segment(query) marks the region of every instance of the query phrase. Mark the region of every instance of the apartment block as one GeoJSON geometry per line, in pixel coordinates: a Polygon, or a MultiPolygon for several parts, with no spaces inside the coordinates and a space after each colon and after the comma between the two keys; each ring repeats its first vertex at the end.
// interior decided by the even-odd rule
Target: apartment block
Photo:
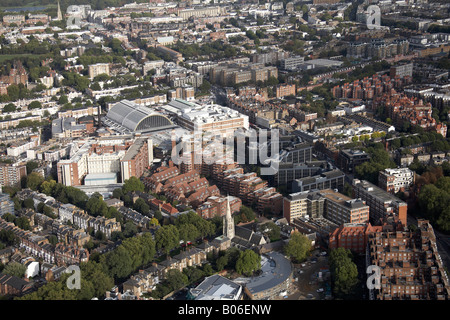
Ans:
{"type": "MultiPolygon", "coordinates": [[[[227,209],[227,198],[218,196],[212,196],[207,199],[203,204],[198,207],[196,211],[198,215],[205,219],[209,219],[219,215],[220,217],[225,216],[227,209]]],[[[242,205],[242,201],[237,197],[230,196],[228,197],[231,211],[232,214],[239,212],[242,205]]]]}
{"type": "Polygon", "coordinates": [[[413,171],[408,168],[400,168],[394,169],[388,168],[379,172],[378,183],[379,187],[385,191],[392,193],[396,193],[400,191],[409,191],[410,186],[414,184],[415,175],[414,171],[413,171]]]}
{"type": "Polygon", "coordinates": [[[355,167],[365,162],[370,160],[370,155],[363,151],[357,150],[345,149],[347,150],[340,150],[338,156],[336,163],[337,167],[346,173],[350,174],[355,172],[355,167]]]}
{"type": "Polygon", "coordinates": [[[108,63],[97,63],[99,64],[90,65],[88,66],[89,78],[92,79],[101,74],[111,75],[110,74],[110,68],[108,63]]]}
{"type": "Polygon", "coordinates": [[[328,249],[335,249],[341,247],[351,250],[353,252],[360,254],[365,254],[367,247],[369,236],[371,234],[382,231],[383,226],[373,226],[369,223],[344,223],[338,228],[333,231],[329,236],[329,240],[328,249]]]}
{"type": "Polygon", "coordinates": [[[406,63],[408,64],[404,64],[393,66],[390,69],[390,77],[393,78],[399,77],[402,78],[406,76],[412,77],[413,73],[413,63],[406,63]]]}
{"type": "Polygon", "coordinates": [[[283,199],[283,216],[288,222],[290,224],[294,223],[294,219],[303,218],[319,218],[323,217],[325,205],[325,199],[321,197],[318,191],[308,191],[304,192],[301,192],[290,194],[283,199]]]}
{"type": "Polygon", "coordinates": [[[370,289],[370,300],[447,300],[450,292],[449,281],[436,245],[436,238],[432,227],[429,221],[419,219],[417,231],[390,231],[376,232],[369,235],[366,256],[366,265],[374,265],[380,268],[380,289],[370,289]]]}
{"type": "Polygon", "coordinates": [[[268,188],[263,188],[256,190],[253,194],[255,200],[258,213],[263,214],[267,212],[267,211],[272,214],[278,215],[282,213],[283,200],[283,196],[279,193],[277,191],[274,187],[266,187],[268,188]]]}
{"type": "Polygon", "coordinates": [[[370,208],[370,220],[375,224],[379,224],[389,217],[393,217],[399,221],[405,226],[407,225],[407,203],[367,181],[363,180],[353,179],[353,185],[354,197],[362,199],[370,208]]]}
{"type": "Polygon", "coordinates": [[[367,206],[365,202],[359,199],[352,199],[340,193],[334,191],[330,189],[326,190],[323,190],[319,192],[321,196],[325,198],[325,212],[324,217],[329,220],[339,225],[346,223],[365,223],[369,221],[369,206],[367,206]]]}
{"type": "Polygon", "coordinates": [[[304,63],[304,57],[300,56],[294,56],[284,59],[282,59],[280,65],[281,69],[288,70],[294,70],[304,63]]]}
{"type": "Polygon", "coordinates": [[[6,26],[7,25],[14,23],[18,25],[20,25],[24,23],[25,21],[25,15],[6,15],[4,16],[3,17],[3,22],[6,26]]]}
{"type": "Polygon", "coordinates": [[[295,84],[282,84],[284,85],[280,85],[276,86],[276,97],[278,98],[282,98],[286,96],[295,96],[296,94],[296,88],[295,84]]]}
{"type": "Polygon", "coordinates": [[[336,189],[342,191],[344,186],[345,174],[337,169],[325,172],[324,172],[319,175],[297,179],[292,182],[292,193],[307,191],[312,190],[336,189]]]}
{"type": "Polygon", "coordinates": [[[21,179],[27,176],[26,165],[14,164],[0,163],[0,186],[11,186],[20,185],[21,179]]]}
{"type": "Polygon", "coordinates": [[[287,185],[289,190],[294,180],[317,175],[326,170],[326,162],[320,161],[308,161],[305,163],[301,163],[297,164],[291,163],[280,163],[277,173],[273,177],[275,185],[287,185]]]}
{"type": "Polygon", "coordinates": [[[134,143],[127,151],[124,157],[120,161],[121,168],[122,182],[131,178],[132,176],[137,177],[141,177],[146,169],[152,164],[153,160],[153,143],[151,139],[143,138],[138,138],[134,143]]]}

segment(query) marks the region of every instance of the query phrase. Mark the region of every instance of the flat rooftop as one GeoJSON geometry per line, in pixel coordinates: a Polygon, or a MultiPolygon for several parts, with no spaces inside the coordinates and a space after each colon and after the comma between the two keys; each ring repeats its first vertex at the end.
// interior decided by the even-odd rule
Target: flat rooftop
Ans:
{"type": "Polygon", "coordinates": [[[356,184],[356,186],[360,186],[367,192],[381,201],[385,203],[388,202],[396,202],[400,204],[406,204],[405,202],[391,194],[385,191],[371,183],[365,180],[363,180],[356,184]]]}
{"type": "Polygon", "coordinates": [[[107,180],[114,179],[117,177],[117,173],[111,172],[109,173],[98,173],[88,174],[85,176],[85,180],[107,180]]]}

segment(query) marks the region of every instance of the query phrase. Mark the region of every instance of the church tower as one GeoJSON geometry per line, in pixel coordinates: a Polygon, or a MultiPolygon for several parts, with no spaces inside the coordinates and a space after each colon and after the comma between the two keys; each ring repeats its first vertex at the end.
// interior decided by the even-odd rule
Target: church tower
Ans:
{"type": "Polygon", "coordinates": [[[226,213],[224,217],[223,230],[223,236],[226,237],[231,240],[235,237],[235,231],[234,220],[232,216],[231,211],[229,199],[229,197],[227,197],[227,209],[226,213]]]}

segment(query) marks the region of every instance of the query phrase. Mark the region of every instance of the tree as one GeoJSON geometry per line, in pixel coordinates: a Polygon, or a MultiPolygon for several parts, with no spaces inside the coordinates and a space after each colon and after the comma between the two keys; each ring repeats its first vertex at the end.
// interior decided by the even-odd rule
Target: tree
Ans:
{"type": "Polygon", "coordinates": [[[281,231],[280,227],[273,222],[271,221],[270,221],[266,223],[262,225],[261,224],[260,231],[267,233],[271,242],[279,240],[281,237],[281,231]]]}
{"type": "Polygon", "coordinates": [[[13,276],[20,278],[22,278],[26,275],[25,274],[27,268],[23,265],[17,262],[11,262],[7,264],[3,270],[3,273],[8,275],[13,276]]]}
{"type": "Polygon", "coordinates": [[[27,217],[23,216],[24,217],[17,217],[14,222],[15,225],[21,229],[26,230],[30,230],[30,221],[27,217]]]}
{"type": "Polygon", "coordinates": [[[44,178],[38,173],[37,172],[33,172],[29,174],[26,179],[26,184],[27,188],[29,188],[35,191],[39,190],[40,185],[44,182],[44,178]]]}
{"type": "Polygon", "coordinates": [[[124,226],[123,235],[127,238],[132,237],[137,234],[137,226],[131,221],[127,221],[124,226]]]}
{"type": "Polygon", "coordinates": [[[68,103],[69,103],[68,97],[65,95],[61,95],[58,101],[58,102],[60,105],[64,105],[68,103]]]}
{"type": "Polygon", "coordinates": [[[107,215],[108,211],[108,207],[102,196],[98,193],[94,193],[89,199],[86,204],[86,209],[89,214],[93,216],[103,216],[107,215]]]}
{"type": "Polygon", "coordinates": [[[26,163],[26,167],[27,173],[28,175],[32,173],[34,169],[38,168],[39,166],[39,164],[35,161],[29,161],[26,163]]]}
{"type": "Polygon", "coordinates": [[[209,264],[204,264],[203,269],[203,273],[205,276],[209,276],[213,274],[214,272],[214,271],[211,265],[208,263],[209,264]]]}
{"type": "Polygon", "coordinates": [[[241,253],[236,263],[235,270],[240,274],[247,275],[245,276],[250,276],[256,271],[261,269],[261,259],[260,255],[249,249],[248,249],[242,252],[241,253]]]}
{"type": "Polygon", "coordinates": [[[90,87],[90,89],[92,89],[94,91],[100,91],[101,89],[101,87],[99,83],[98,82],[94,82],[90,87]]]}
{"type": "Polygon", "coordinates": [[[154,212],[154,216],[161,224],[161,222],[163,219],[163,217],[161,211],[157,210],[154,212]]]}
{"type": "Polygon", "coordinates": [[[449,177],[441,177],[436,182],[436,184],[427,184],[422,187],[418,197],[418,201],[419,207],[422,213],[431,223],[436,225],[439,229],[445,232],[450,231],[450,225],[449,221],[450,213],[450,193],[447,191],[449,187],[449,177]]]}
{"type": "Polygon", "coordinates": [[[28,109],[30,110],[35,109],[40,109],[42,108],[42,104],[38,101],[33,101],[28,105],[28,109]]]}
{"type": "Polygon", "coordinates": [[[129,179],[125,180],[123,185],[122,188],[123,194],[127,194],[130,192],[139,191],[144,192],[145,188],[144,184],[136,177],[133,176],[129,179]]]}
{"type": "Polygon", "coordinates": [[[138,198],[135,203],[133,207],[134,209],[144,215],[148,215],[150,211],[150,208],[148,204],[142,198],[138,198]]]}
{"type": "Polygon", "coordinates": [[[56,186],[56,181],[54,180],[47,180],[43,182],[42,183],[39,188],[39,190],[43,193],[47,195],[51,195],[55,186],[56,186]]]}
{"type": "Polygon", "coordinates": [[[10,103],[6,105],[5,106],[2,111],[4,113],[12,112],[16,111],[17,108],[16,107],[13,103],[10,103]]]}
{"type": "Polygon", "coordinates": [[[43,214],[53,219],[56,219],[57,217],[57,215],[53,212],[52,208],[46,205],[44,205],[42,211],[43,214]]]}
{"type": "Polygon", "coordinates": [[[285,250],[285,254],[295,261],[300,262],[306,259],[311,249],[311,241],[304,235],[298,232],[296,232],[291,235],[291,237],[284,249],[285,250]]]}
{"type": "Polygon", "coordinates": [[[34,202],[32,198],[26,198],[23,202],[23,207],[26,208],[30,209],[34,209],[34,202]]]}
{"type": "Polygon", "coordinates": [[[210,92],[211,88],[211,84],[207,80],[203,80],[202,84],[198,87],[198,89],[202,94],[206,94],[210,92]]]}
{"type": "Polygon", "coordinates": [[[10,213],[7,213],[3,215],[2,218],[3,219],[7,221],[8,222],[14,222],[16,218],[16,216],[15,215],[10,213]]]}
{"type": "Polygon", "coordinates": [[[356,264],[352,260],[352,255],[349,249],[341,247],[336,249],[331,250],[329,258],[331,276],[332,280],[333,292],[337,298],[344,299],[350,298],[354,297],[358,283],[358,273],[356,264]]]}
{"type": "Polygon", "coordinates": [[[159,226],[159,223],[158,218],[157,220],[154,216],[149,222],[149,227],[155,227],[159,226]]]}
{"type": "Polygon", "coordinates": [[[165,225],[157,230],[155,234],[156,247],[159,251],[161,249],[168,255],[172,249],[176,248],[179,244],[179,237],[180,237],[178,229],[173,225],[165,225]]]}
{"type": "Polygon", "coordinates": [[[228,264],[228,255],[224,255],[220,257],[216,260],[216,269],[219,271],[223,270],[228,264]]]}
{"type": "Polygon", "coordinates": [[[198,281],[204,276],[204,272],[199,268],[191,266],[187,266],[189,267],[184,268],[182,273],[186,275],[188,279],[188,283],[194,283],[198,281]]]}
{"type": "Polygon", "coordinates": [[[59,242],[58,239],[55,235],[50,235],[48,239],[50,244],[55,245],[59,242]]]}
{"type": "MultiPolygon", "coordinates": [[[[13,231],[9,230],[2,229],[1,231],[0,229],[0,242],[3,243],[7,246],[12,246],[18,244],[19,240],[19,238],[15,235],[13,231]]],[[[8,220],[4,217],[7,215],[11,215],[13,218],[13,222],[15,217],[12,215],[8,213],[3,216],[3,217],[7,222],[8,220]]]]}
{"type": "Polygon", "coordinates": [[[122,198],[124,194],[121,188],[116,188],[118,189],[114,189],[112,196],[114,198],[118,199],[122,199],[122,198]]]}
{"type": "Polygon", "coordinates": [[[188,284],[188,277],[183,273],[176,269],[172,269],[168,271],[167,276],[167,284],[171,291],[175,291],[180,289],[188,284]]]}
{"type": "Polygon", "coordinates": [[[182,240],[186,243],[189,241],[195,241],[198,237],[199,239],[200,234],[199,230],[192,224],[188,223],[189,224],[183,224],[178,227],[180,240],[182,240]]]}
{"type": "Polygon", "coordinates": [[[101,262],[105,263],[108,268],[110,275],[116,279],[126,278],[133,270],[132,267],[132,260],[130,255],[128,251],[121,245],[113,251],[105,255],[101,256],[101,262]]]}
{"type": "Polygon", "coordinates": [[[101,230],[97,230],[96,234],[95,232],[95,237],[97,240],[104,241],[106,240],[106,236],[101,230]]]}
{"type": "Polygon", "coordinates": [[[240,213],[241,217],[245,217],[245,221],[243,222],[246,222],[254,220],[256,217],[256,216],[253,210],[250,208],[244,205],[242,205],[240,211],[240,213]]]}
{"type": "Polygon", "coordinates": [[[114,285],[113,279],[104,272],[103,265],[94,261],[88,261],[90,262],[80,264],[81,273],[82,279],[91,282],[94,289],[93,296],[98,297],[103,297],[107,291],[111,289],[114,285]]]}

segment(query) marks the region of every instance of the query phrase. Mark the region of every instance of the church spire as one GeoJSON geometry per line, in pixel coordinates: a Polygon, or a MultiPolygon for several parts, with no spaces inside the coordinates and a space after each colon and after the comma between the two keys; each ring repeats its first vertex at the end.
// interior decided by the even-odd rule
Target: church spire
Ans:
{"type": "Polygon", "coordinates": [[[228,237],[226,238],[233,239],[235,236],[235,231],[234,220],[232,216],[229,199],[229,196],[227,196],[227,206],[226,213],[224,218],[223,231],[223,236],[228,237]]]}
{"type": "Polygon", "coordinates": [[[57,10],[57,16],[56,20],[59,21],[63,20],[62,19],[62,15],[60,5],[60,1],[58,1],[57,10]]]}

